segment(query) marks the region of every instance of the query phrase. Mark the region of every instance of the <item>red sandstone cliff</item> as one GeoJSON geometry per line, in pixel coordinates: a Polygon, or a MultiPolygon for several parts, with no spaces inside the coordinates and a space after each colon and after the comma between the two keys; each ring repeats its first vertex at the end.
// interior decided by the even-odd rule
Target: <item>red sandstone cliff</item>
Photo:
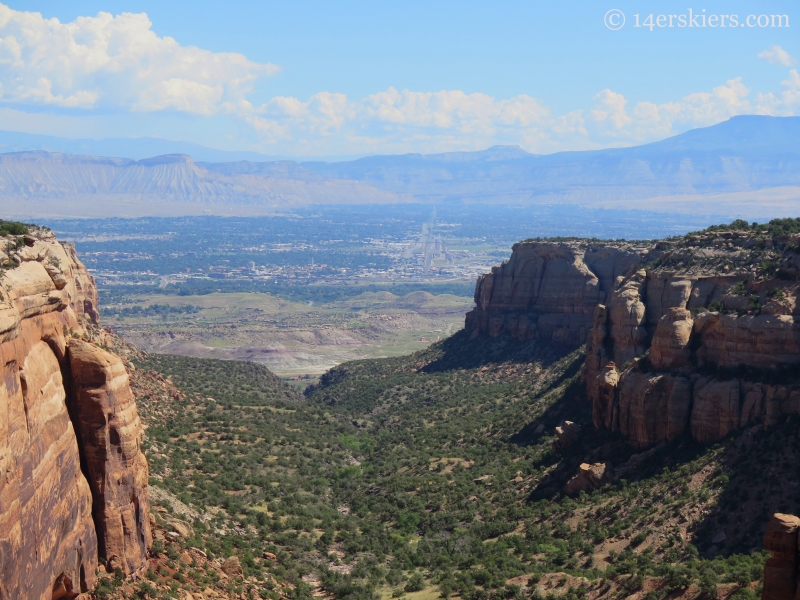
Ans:
{"type": "Polygon", "coordinates": [[[0,270],[0,504],[0,600],[70,598],[92,588],[99,558],[131,575],[142,568],[151,541],[147,492],[147,462],[138,448],[143,434],[123,362],[117,357],[88,342],[87,326],[97,322],[97,294],[94,282],[76,256],[73,247],[60,244],[48,230],[34,229],[24,240],[24,246],[15,248],[18,237],[0,238],[0,264],[9,260],[17,266],[0,270]]]}
{"type": "Polygon", "coordinates": [[[509,260],[478,280],[475,295],[476,308],[466,316],[466,330],[495,336],[506,333],[518,339],[539,339],[576,346],[587,343],[584,373],[596,427],[619,431],[640,448],[687,434],[702,443],[718,440],[737,428],[759,420],[769,427],[790,414],[800,414],[800,235],[761,230],[715,228],[699,234],[648,244],[588,241],[517,243],[509,260]]]}
{"type": "Polygon", "coordinates": [[[596,427],[620,431],[640,448],[687,433],[698,442],[717,441],[735,429],[759,420],[769,427],[790,414],[800,414],[800,380],[794,372],[800,361],[800,318],[798,268],[798,235],[775,235],[728,231],[714,231],[676,242],[657,260],[619,282],[606,303],[598,305],[587,349],[584,372],[596,427]]]}
{"type": "Polygon", "coordinates": [[[485,333],[493,337],[506,333],[520,340],[541,339],[576,346],[584,343],[593,323],[593,314],[597,305],[605,302],[617,278],[631,273],[640,263],[648,248],[624,244],[607,244],[590,241],[564,242],[529,242],[515,244],[510,259],[478,279],[475,292],[476,308],[467,314],[465,327],[475,335],[485,333]]]}

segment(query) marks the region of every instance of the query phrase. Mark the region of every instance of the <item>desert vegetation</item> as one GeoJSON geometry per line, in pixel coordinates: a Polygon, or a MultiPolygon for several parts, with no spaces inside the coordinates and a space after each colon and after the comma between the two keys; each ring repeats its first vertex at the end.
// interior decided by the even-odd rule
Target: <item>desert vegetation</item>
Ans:
{"type": "Polygon", "coordinates": [[[578,373],[582,361],[580,351],[565,355],[502,339],[470,341],[461,333],[407,357],[351,362],[329,372],[303,397],[256,364],[154,355],[137,359],[138,374],[163,378],[183,393],[167,402],[146,395],[138,402],[148,427],[146,446],[154,485],[196,513],[193,538],[175,543],[200,548],[211,557],[238,556],[246,578],[262,597],[305,597],[322,592],[341,598],[399,597],[418,594],[476,599],[548,596],[593,597],[641,592],[654,599],[689,589],[695,594],[755,597],[766,556],[760,549],[761,531],[774,510],[798,510],[790,482],[775,475],[800,452],[792,423],[764,433],[758,426],[709,447],[681,440],[638,454],[612,433],[593,431],[578,373]],[[562,488],[588,454],[626,468],[625,472],[600,489],[570,497],[562,488]],[[554,426],[566,418],[584,427],[580,442],[566,449],[554,450],[554,426]]]}

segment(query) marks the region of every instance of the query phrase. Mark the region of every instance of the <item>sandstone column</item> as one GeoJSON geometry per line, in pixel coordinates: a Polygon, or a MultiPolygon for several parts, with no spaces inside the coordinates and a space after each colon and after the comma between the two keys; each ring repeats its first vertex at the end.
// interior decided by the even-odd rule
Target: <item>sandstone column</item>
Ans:
{"type": "Polygon", "coordinates": [[[773,517],[766,529],[763,542],[764,547],[770,551],[772,555],[765,564],[764,573],[764,585],[762,595],[762,600],[794,600],[797,584],[798,554],[798,532],[800,532],[800,518],[794,516],[777,513],[773,517]]]}
{"type": "Polygon", "coordinates": [[[93,512],[101,554],[111,568],[121,567],[126,574],[136,573],[146,564],[147,552],[152,542],[149,520],[148,483],[148,465],[140,448],[143,432],[125,366],[120,358],[92,344],[72,339],[69,344],[69,359],[71,367],[73,395],[70,400],[93,495],[94,505],[93,512]]]}

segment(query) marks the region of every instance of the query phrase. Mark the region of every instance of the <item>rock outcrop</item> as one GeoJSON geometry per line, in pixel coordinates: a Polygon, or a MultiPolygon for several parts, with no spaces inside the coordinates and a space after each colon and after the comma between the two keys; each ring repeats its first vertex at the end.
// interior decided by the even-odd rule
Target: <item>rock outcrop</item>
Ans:
{"type": "Polygon", "coordinates": [[[642,248],[626,244],[606,244],[587,241],[558,243],[529,241],[515,244],[510,259],[478,279],[475,292],[476,308],[467,314],[465,328],[474,334],[485,333],[492,337],[507,333],[520,340],[542,339],[576,347],[584,343],[592,327],[595,307],[605,302],[618,277],[629,275],[642,261],[642,248]]]}
{"type": "Polygon", "coordinates": [[[148,469],[146,460],[140,449],[143,431],[125,367],[120,358],[92,344],[74,340],[69,346],[69,361],[72,378],[72,412],[78,428],[80,446],[87,470],[94,501],[94,513],[98,539],[110,566],[120,566],[125,573],[135,573],[146,561],[148,549],[152,543],[149,527],[149,512],[147,499],[148,469]]]}
{"type": "Polygon", "coordinates": [[[798,546],[800,527],[800,517],[778,513],[773,516],[767,527],[763,541],[764,548],[770,551],[771,556],[767,561],[764,568],[764,582],[762,594],[762,600],[794,600],[796,596],[798,577],[798,560],[800,553],[798,546]]]}
{"type": "Polygon", "coordinates": [[[556,426],[555,431],[557,439],[553,444],[555,450],[566,448],[575,443],[580,437],[582,431],[581,427],[572,421],[565,420],[560,422],[558,426],[556,426]]]}
{"type": "Polygon", "coordinates": [[[0,238],[0,245],[12,267],[0,270],[0,496],[0,600],[70,598],[92,588],[99,558],[122,557],[119,565],[127,575],[141,569],[150,539],[147,492],[147,464],[139,448],[142,432],[122,361],[87,341],[90,327],[97,322],[97,293],[92,278],[78,260],[72,247],[60,244],[48,230],[32,228],[31,235],[0,238]]]}
{"type": "Polygon", "coordinates": [[[528,241],[515,244],[510,259],[478,280],[475,292],[476,307],[466,316],[465,328],[474,335],[509,335],[520,340],[538,339],[575,348],[586,342],[586,359],[583,373],[596,427],[620,432],[639,448],[687,435],[703,443],[719,440],[735,429],[760,420],[768,427],[800,411],[800,247],[800,220],[789,220],[755,228],[743,222],[659,242],[637,244],[621,242],[577,241],[528,241]]]}
{"type": "Polygon", "coordinates": [[[584,372],[596,427],[620,431],[638,448],[674,439],[688,431],[696,441],[712,443],[738,428],[759,420],[770,426],[790,414],[800,414],[800,380],[791,372],[800,365],[800,313],[796,301],[800,286],[795,252],[800,236],[714,231],[692,238],[683,238],[654,245],[643,268],[617,282],[606,303],[596,306],[592,332],[588,339],[584,372]]]}
{"type": "Polygon", "coordinates": [[[592,464],[586,463],[582,463],[579,467],[578,473],[569,480],[565,486],[564,491],[567,494],[574,494],[582,491],[589,492],[599,488],[609,480],[609,469],[607,464],[603,463],[596,463],[592,464]]]}

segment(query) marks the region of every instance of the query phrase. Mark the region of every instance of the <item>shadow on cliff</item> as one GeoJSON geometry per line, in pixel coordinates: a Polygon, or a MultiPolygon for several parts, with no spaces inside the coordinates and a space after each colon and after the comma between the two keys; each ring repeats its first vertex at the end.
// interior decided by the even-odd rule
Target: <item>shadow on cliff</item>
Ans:
{"type": "Polygon", "coordinates": [[[694,529],[695,543],[702,554],[709,556],[748,553],[761,548],[763,536],[767,524],[775,512],[797,514],[800,509],[800,435],[800,416],[791,416],[779,425],[766,429],[761,424],[736,432],[707,451],[716,452],[716,469],[708,485],[719,490],[719,499],[694,529]]]}
{"type": "Polygon", "coordinates": [[[484,334],[471,339],[471,332],[461,330],[440,343],[439,348],[440,355],[420,370],[428,373],[441,372],[458,369],[476,369],[486,365],[504,363],[527,364],[538,360],[544,368],[575,350],[574,346],[561,345],[550,342],[544,343],[538,340],[518,341],[507,335],[492,338],[484,334]]]}
{"type": "Polygon", "coordinates": [[[737,431],[712,446],[692,441],[689,436],[645,450],[636,450],[618,433],[596,430],[591,424],[590,406],[585,399],[582,384],[576,383],[568,388],[562,401],[555,404],[539,419],[523,427],[513,439],[517,443],[534,443],[564,419],[579,423],[582,428],[580,439],[570,447],[545,453],[536,466],[555,466],[530,493],[528,501],[553,500],[562,496],[567,482],[576,474],[581,463],[608,463],[612,469],[625,465],[634,465],[607,485],[618,487],[638,483],[645,485],[656,476],[670,472],[676,474],[673,486],[682,493],[664,500],[662,508],[683,524],[698,515],[691,510],[705,495],[718,497],[717,502],[705,506],[699,520],[688,528],[694,544],[702,555],[709,557],[751,553],[761,549],[764,531],[772,515],[777,512],[793,514],[800,511],[800,417],[794,415],[780,425],[766,430],[760,425],[737,431]],[[540,423],[546,426],[545,433],[534,434],[540,423]]]}

